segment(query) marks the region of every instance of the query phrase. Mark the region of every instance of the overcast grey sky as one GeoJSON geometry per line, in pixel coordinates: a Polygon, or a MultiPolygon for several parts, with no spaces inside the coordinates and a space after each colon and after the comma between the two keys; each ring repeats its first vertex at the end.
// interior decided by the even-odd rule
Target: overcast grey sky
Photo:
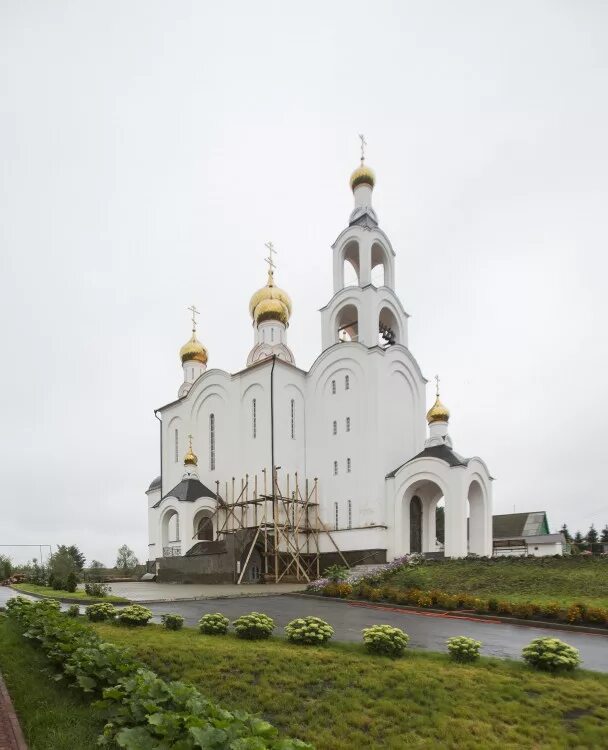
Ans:
{"type": "Polygon", "coordinates": [[[0,207],[2,346],[0,543],[77,543],[88,557],[110,564],[123,541],[145,559],[147,541],[145,488],[158,471],[158,423],[152,409],[175,398],[182,376],[177,352],[189,335],[188,304],[201,309],[200,338],[209,349],[210,367],[242,369],[253,341],[247,300],[264,281],[264,242],[271,238],[279,251],[277,279],[295,303],[288,339],[299,366],[308,368],[320,350],[320,307],[331,298],[331,243],[346,224],[353,203],[347,180],[358,159],[358,132],[368,137],[368,162],[376,172],[375,207],[397,253],[397,289],[410,319],[410,347],[428,379],[440,372],[456,451],[484,456],[494,477],[495,512],[547,509],[551,527],[587,528],[608,523],[605,450],[607,337],[608,5],[600,0],[375,2],[187,2],[160,0],[84,2],[4,0],[0,3],[0,207]]]}

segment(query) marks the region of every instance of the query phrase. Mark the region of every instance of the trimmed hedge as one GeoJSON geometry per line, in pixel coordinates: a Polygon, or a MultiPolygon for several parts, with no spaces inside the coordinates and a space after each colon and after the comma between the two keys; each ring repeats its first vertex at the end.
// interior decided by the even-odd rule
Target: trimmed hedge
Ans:
{"type": "Polygon", "coordinates": [[[56,678],[65,680],[82,690],[103,697],[96,705],[108,718],[98,744],[108,748],[122,747],[131,750],[162,747],[168,750],[195,750],[202,747],[222,750],[313,750],[312,746],[299,740],[280,739],[278,730],[267,722],[247,713],[226,711],[207,699],[193,686],[180,682],[166,682],[134,658],[127,649],[105,642],[84,622],[61,614],[56,603],[43,600],[35,603],[19,597],[9,600],[6,607],[9,616],[22,630],[24,636],[39,645],[57,670],[56,678]]]}

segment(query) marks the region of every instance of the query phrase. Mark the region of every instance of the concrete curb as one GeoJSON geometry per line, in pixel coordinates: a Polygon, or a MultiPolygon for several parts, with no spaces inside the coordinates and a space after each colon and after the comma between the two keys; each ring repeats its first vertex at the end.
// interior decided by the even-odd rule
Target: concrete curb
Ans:
{"type": "Polygon", "coordinates": [[[250,593],[243,593],[206,595],[195,597],[147,600],[135,600],[131,603],[138,604],[163,604],[200,601],[233,599],[246,598],[257,598],[281,596],[290,596],[299,595],[301,592],[268,592],[250,593]]]}
{"type": "Polygon", "coordinates": [[[5,683],[0,673],[0,744],[4,749],[4,736],[8,743],[7,750],[29,750],[21,729],[19,721],[5,683]]]}
{"type": "Polygon", "coordinates": [[[451,619],[459,619],[476,620],[499,624],[510,624],[516,626],[541,628],[598,635],[608,637],[608,629],[577,625],[546,620],[536,620],[515,618],[498,615],[488,615],[476,613],[472,610],[443,610],[431,608],[425,608],[382,602],[373,602],[366,600],[355,600],[296,592],[287,595],[336,602],[342,602],[349,605],[360,606],[366,606],[380,609],[397,610],[414,614],[429,615],[451,619]]]}

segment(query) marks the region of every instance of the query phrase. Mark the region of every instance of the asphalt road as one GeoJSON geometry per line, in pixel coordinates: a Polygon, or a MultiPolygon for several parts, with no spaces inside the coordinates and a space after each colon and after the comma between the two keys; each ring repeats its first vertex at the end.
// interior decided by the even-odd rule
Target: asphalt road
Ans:
{"type": "MultiPolygon", "coordinates": [[[[608,636],[478,621],[414,613],[372,605],[363,606],[357,603],[316,599],[294,595],[172,602],[147,605],[155,615],[154,619],[158,622],[162,613],[179,613],[185,618],[186,625],[194,626],[204,613],[220,612],[232,619],[254,610],[265,613],[274,618],[279,635],[287,623],[294,618],[310,615],[322,617],[334,627],[336,641],[361,641],[361,629],[376,624],[388,624],[402,628],[410,637],[409,648],[446,651],[445,641],[452,635],[466,635],[482,641],[482,654],[503,658],[520,658],[522,648],[534,638],[542,636],[558,637],[580,650],[584,668],[608,673],[608,636]]],[[[0,606],[17,592],[0,586],[0,606]]]]}

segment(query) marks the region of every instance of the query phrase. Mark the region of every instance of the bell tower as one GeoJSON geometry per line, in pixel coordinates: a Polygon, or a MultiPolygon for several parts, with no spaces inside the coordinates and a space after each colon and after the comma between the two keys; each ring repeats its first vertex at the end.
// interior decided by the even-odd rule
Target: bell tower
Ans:
{"type": "Polygon", "coordinates": [[[334,296],[322,310],[322,345],[324,350],[339,342],[356,341],[370,348],[377,346],[384,348],[397,344],[407,346],[407,314],[395,292],[395,253],[388,237],[379,226],[377,215],[372,205],[372,197],[376,180],[374,172],[365,162],[365,139],[361,134],[361,155],[360,164],[350,176],[350,185],[354,199],[354,207],[349,218],[349,223],[333,244],[333,276],[334,296]],[[350,265],[356,276],[356,283],[348,286],[345,281],[345,264],[350,265]]]}

